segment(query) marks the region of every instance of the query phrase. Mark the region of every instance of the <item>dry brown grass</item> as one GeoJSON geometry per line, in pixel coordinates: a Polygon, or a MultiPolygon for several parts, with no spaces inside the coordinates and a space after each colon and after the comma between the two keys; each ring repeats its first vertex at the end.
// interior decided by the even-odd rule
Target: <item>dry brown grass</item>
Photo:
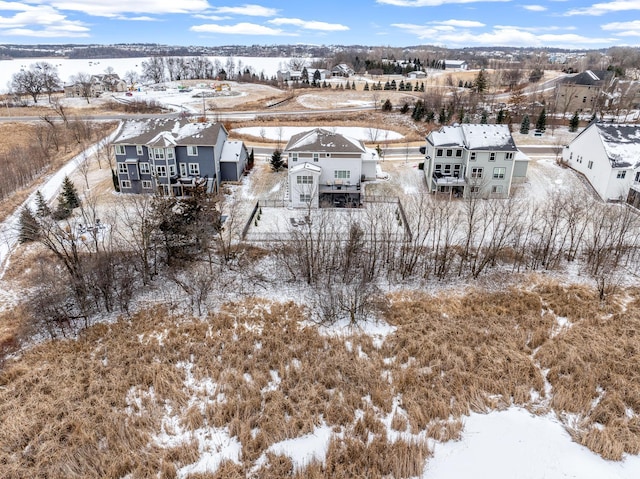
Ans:
{"type": "Polygon", "coordinates": [[[422,431],[439,441],[458,440],[463,428],[462,416],[470,411],[486,411],[518,404],[531,407],[533,390],[560,414],[569,413],[582,420],[569,424],[573,438],[605,457],[618,460],[623,453],[637,454],[640,450],[640,378],[636,366],[640,358],[640,294],[630,290],[625,311],[619,298],[604,308],[587,289],[541,283],[524,291],[513,288],[500,292],[472,290],[464,294],[435,297],[419,293],[394,296],[386,318],[398,328],[378,350],[368,335],[322,336],[315,326],[304,326],[305,310],[291,303],[277,304],[251,298],[224,307],[204,321],[173,315],[161,308],[141,312],[128,321],[92,326],[76,341],[46,342],[5,364],[0,376],[0,477],[172,477],[179,469],[198,460],[198,443],[194,439],[164,447],[157,439],[163,427],[168,434],[224,427],[242,446],[241,464],[226,460],[215,473],[189,475],[193,478],[245,478],[259,457],[267,459],[255,477],[412,477],[420,474],[431,451],[414,435],[422,431]],[[324,422],[334,430],[325,462],[313,462],[296,471],[289,458],[268,453],[270,445],[311,433],[324,422]],[[551,310],[560,310],[571,318],[572,327],[557,331],[551,310]],[[546,399],[541,367],[548,370],[553,394],[546,399]],[[401,435],[397,439],[385,428],[385,420],[401,435]],[[168,410],[177,421],[174,429],[166,422],[168,410]]]}

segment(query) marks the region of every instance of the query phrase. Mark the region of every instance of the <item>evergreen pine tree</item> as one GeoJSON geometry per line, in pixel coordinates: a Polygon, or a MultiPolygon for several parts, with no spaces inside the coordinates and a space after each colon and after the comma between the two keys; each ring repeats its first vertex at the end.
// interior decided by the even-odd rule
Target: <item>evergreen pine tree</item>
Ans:
{"type": "Polygon", "coordinates": [[[301,82],[304,84],[309,84],[309,76],[308,71],[306,67],[304,67],[301,73],[301,82]]]}
{"type": "Polygon", "coordinates": [[[480,124],[487,124],[488,122],[488,115],[486,111],[484,110],[483,110],[481,115],[480,124]]]}
{"type": "Polygon", "coordinates": [[[536,122],[536,130],[543,131],[545,131],[546,127],[546,110],[543,106],[543,108],[536,122]]]}
{"type": "Polygon", "coordinates": [[[25,207],[20,211],[19,223],[20,227],[19,236],[19,242],[22,243],[30,242],[35,240],[38,238],[39,230],[39,225],[37,220],[33,213],[29,207],[25,207]]]}
{"type": "Polygon", "coordinates": [[[356,90],[355,80],[354,82],[353,80],[352,85],[352,90],[356,90]]]}
{"type": "Polygon", "coordinates": [[[79,206],[80,206],[80,200],[76,189],[74,185],[71,181],[68,176],[65,176],[62,185],[61,200],[64,204],[64,207],[70,211],[79,206]]]}
{"type": "Polygon", "coordinates": [[[487,84],[488,82],[485,71],[484,69],[481,69],[479,73],[478,73],[474,82],[475,91],[479,93],[483,93],[487,88],[487,84]]]}
{"type": "Polygon", "coordinates": [[[277,172],[281,170],[284,166],[284,160],[281,153],[279,149],[275,149],[271,157],[270,163],[271,169],[275,172],[277,172]]]}
{"type": "Polygon", "coordinates": [[[400,112],[404,114],[406,114],[409,110],[409,104],[406,102],[405,102],[400,109],[400,112]]]}
{"type": "Polygon", "coordinates": [[[253,169],[255,161],[254,153],[254,149],[252,148],[248,158],[247,164],[247,168],[250,170],[253,169]]]}
{"type": "Polygon", "coordinates": [[[438,117],[438,122],[441,124],[445,124],[447,119],[447,116],[444,107],[442,107],[440,113],[438,117]]]}
{"type": "Polygon", "coordinates": [[[388,99],[386,99],[382,106],[382,111],[389,112],[393,109],[391,101],[388,99]]]}
{"type": "Polygon", "coordinates": [[[36,193],[36,215],[39,217],[47,217],[51,215],[51,211],[39,189],[36,193]]]}
{"type": "Polygon", "coordinates": [[[349,83],[347,80],[345,88],[346,90],[350,90],[351,88],[349,83]]]}
{"type": "Polygon", "coordinates": [[[528,115],[525,115],[521,123],[520,132],[522,134],[527,134],[529,133],[530,125],[530,120],[528,115]]]}
{"type": "Polygon", "coordinates": [[[576,111],[571,119],[569,123],[569,131],[572,132],[576,132],[578,128],[580,119],[579,118],[578,112],[576,111]]]}
{"type": "Polygon", "coordinates": [[[114,169],[111,170],[112,176],[112,181],[116,192],[120,192],[119,179],[114,169]]]}
{"type": "Polygon", "coordinates": [[[496,119],[496,124],[502,124],[504,121],[505,117],[505,113],[503,109],[502,108],[498,111],[496,119]]]}
{"type": "Polygon", "coordinates": [[[369,91],[369,86],[367,81],[364,86],[364,91],[369,91]]]}

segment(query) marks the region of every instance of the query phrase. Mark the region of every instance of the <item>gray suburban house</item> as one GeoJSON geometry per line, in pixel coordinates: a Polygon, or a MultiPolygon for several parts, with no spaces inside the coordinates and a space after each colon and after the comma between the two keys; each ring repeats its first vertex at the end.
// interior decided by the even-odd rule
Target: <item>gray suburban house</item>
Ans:
{"type": "Polygon", "coordinates": [[[467,197],[472,194],[484,198],[505,198],[509,196],[514,183],[525,182],[529,158],[519,151],[506,125],[470,124],[443,126],[440,130],[429,133],[426,140],[424,172],[429,191],[435,194],[442,194],[452,197],[467,197]]]}
{"type": "Polygon", "coordinates": [[[114,141],[115,156],[117,165],[117,175],[121,192],[126,193],[153,193],[178,196],[189,195],[189,191],[197,186],[204,186],[209,193],[218,192],[222,182],[238,182],[246,169],[248,153],[242,141],[228,141],[228,133],[221,123],[192,123],[185,120],[159,119],[161,120],[133,120],[125,122],[118,136],[114,141]]]}

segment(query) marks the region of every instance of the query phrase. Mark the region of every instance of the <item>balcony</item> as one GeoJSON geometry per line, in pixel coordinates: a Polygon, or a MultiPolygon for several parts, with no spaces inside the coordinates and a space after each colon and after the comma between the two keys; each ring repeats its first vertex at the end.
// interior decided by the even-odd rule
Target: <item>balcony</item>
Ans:
{"type": "Polygon", "coordinates": [[[334,181],[328,181],[319,185],[319,190],[321,193],[342,192],[359,192],[361,188],[360,183],[354,183],[352,184],[350,180],[335,179],[334,181]]]}
{"type": "Polygon", "coordinates": [[[436,186],[464,186],[466,183],[466,179],[455,176],[449,175],[444,175],[439,172],[434,172],[432,176],[433,181],[436,186]]]}

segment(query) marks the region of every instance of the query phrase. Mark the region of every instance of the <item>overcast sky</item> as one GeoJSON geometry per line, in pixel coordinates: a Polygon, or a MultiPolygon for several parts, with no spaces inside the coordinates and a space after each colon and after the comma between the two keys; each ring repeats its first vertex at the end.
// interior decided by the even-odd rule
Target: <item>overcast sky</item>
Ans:
{"type": "Polygon", "coordinates": [[[448,47],[479,46],[543,46],[573,48],[598,48],[616,45],[640,45],[640,0],[617,0],[598,3],[582,0],[527,1],[509,0],[267,0],[256,3],[210,0],[0,0],[0,43],[121,43],[144,42],[177,45],[279,44],[356,44],[390,46],[430,44],[448,47]]]}

